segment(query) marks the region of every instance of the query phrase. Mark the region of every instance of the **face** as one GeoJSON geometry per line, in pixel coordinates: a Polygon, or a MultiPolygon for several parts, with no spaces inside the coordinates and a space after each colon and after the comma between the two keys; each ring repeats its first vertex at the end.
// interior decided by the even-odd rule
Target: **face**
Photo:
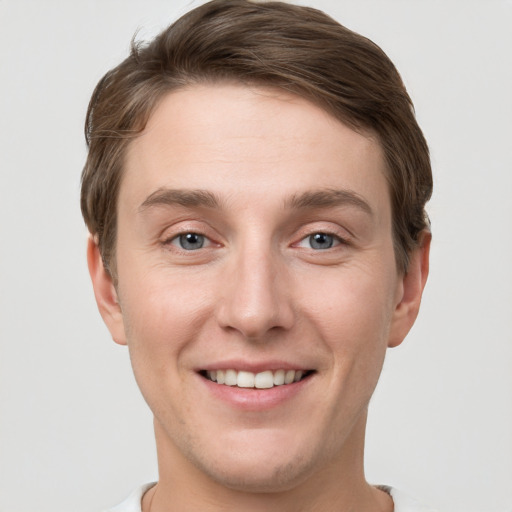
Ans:
{"type": "Polygon", "coordinates": [[[285,489],[329,469],[354,464],[362,457],[362,443],[367,405],[378,378],[387,346],[399,344],[414,321],[424,281],[421,258],[413,258],[408,276],[398,275],[393,249],[390,201],[381,146],[374,138],[353,131],[314,105],[298,97],[271,89],[219,85],[193,87],[168,94],[153,114],[143,134],[129,145],[118,205],[117,290],[103,270],[96,246],[91,241],[89,261],[99,307],[115,341],[128,344],[136,379],[155,417],[159,456],[171,453],[174,466],[190,467],[231,488],[268,490],[285,489]]]}

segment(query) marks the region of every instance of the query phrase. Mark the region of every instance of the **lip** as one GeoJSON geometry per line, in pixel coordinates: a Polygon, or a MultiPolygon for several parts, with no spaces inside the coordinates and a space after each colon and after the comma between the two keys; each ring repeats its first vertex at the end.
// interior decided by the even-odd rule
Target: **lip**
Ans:
{"type": "MultiPolygon", "coordinates": [[[[306,390],[311,384],[315,377],[315,371],[301,381],[266,389],[242,388],[216,383],[202,376],[199,369],[195,374],[207,392],[214,400],[218,400],[231,408],[241,411],[250,411],[254,412],[271,410],[275,408],[284,406],[306,390]]],[[[312,368],[307,368],[302,365],[296,365],[279,361],[260,363],[251,363],[236,361],[225,362],[207,365],[200,369],[205,371],[235,369],[241,371],[249,371],[255,373],[267,370],[288,370],[292,369],[305,371],[312,368]]]]}
{"type": "Polygon", "coordinates": [[[238,371],[246,371],[254,373],[257,373],[269,370],[272,371],[276,371],[281,369],[286,370],[299,370],[303,371],[314,370],[314,368],[305,366],[301,364],[295,364],[288,362],[277,360],[266,361],[264,362],[246,361],[231,359],[233,360],[223,361],[216,363],[210,363],[195,370],[198,373],[204,370],[209,371],[234,369],[238,371]]]}

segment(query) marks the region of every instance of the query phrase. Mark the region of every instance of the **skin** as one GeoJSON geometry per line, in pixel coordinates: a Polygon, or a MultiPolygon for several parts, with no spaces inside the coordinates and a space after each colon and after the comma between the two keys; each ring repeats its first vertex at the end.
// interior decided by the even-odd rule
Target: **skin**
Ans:
{"type": "Polygon", "coordinates": [[[143,499],[143,511],[200,510],[332,511],[337,510],[392,511],[392,499],[366,482],[363,469],[364,436],[368,403],[378,380],[387,347],[400,344],[416,318],[428,271],[429,234],[424,236],[406,275],[398,274],[392,242],[391,211],[384,160],[378,141],[369,134],[358,134],[306,100],[281,91],[228,84],[189,87],[167,95],[153,113],[144,132],[129,147],[118,203],[117,288],[104,268],[93,236],[89,241],[88,260],[98,306],[115,342],[129,346],[133,369],[141,391],[154,414],[160,481],[143,499]],[[225,364],[244,368],[248,365],[287,365],[314,371],[279,405],[259,406],[258,397],[244,407],[240,403],[254,390],[236,390],[228,398],[211,393],[215,385],[199,374],[200,369],[225,364]],[[188,232],[204,236],[204,247],[193,250],[181,247],[179,236],[188,232]],[[313,246],[311,236],[323,232],[328,243],[313,246]]]}

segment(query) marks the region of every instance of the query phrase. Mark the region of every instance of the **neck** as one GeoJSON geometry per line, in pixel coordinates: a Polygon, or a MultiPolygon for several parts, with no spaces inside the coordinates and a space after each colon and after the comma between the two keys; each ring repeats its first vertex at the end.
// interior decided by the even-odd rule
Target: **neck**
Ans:
{"type": "Polygon", "coordinates": [[[310,472],[283,488],[250,491],[230,488],[212,478],[185,458],[171,441],[157,421],[155,423],[160,478],[158,484],[145,494],[142,512],[180,512],[196,510],[207,512],[217,512],[229,510],[243,510],[249,512],[327,512],[368,510],[374,512],[391,512],[393,508],[392,500],[387,494],[373,487],[366,482],[363,469],[364,449],[364,435],[366,423],[366,413],[353,428],[340,453],[323,465],[318,465],[310,472]]]}

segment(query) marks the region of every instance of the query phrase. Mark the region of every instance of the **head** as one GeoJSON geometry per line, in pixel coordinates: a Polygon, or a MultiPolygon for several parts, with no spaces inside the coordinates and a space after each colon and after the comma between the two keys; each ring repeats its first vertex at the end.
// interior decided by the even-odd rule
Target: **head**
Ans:
{"type": "Polygon", "coordinates": [[[429,264],[424,207],[432,186],[427,146],[413,115],[411,102],[393,65],[378,47],[315,10],[283,3],[238,1],[212,1],[188,13],[148,45],[133,45],[130,57],[104,77],[93,94],[87,120],[89,155],[83,176],[82,209],[92,236],[89,246],[89,264],[99,308],[115,342],[128,344],[136,379],[155,416],[161,479],[167,474],[206,476],[202,489],[214,482],[233,489],[263,492],[286,491],[308,480],[314,490],[330,481],[336,486],[342,468],[351,484],[362,475],[362,456],[366,408],[381,370],[386,348],[400,343],[415,320],[429,264]]]}
{"type": "Polygon", "coordinates": [[[315,104],[354,130],[369,133],[376,137],[383,149],[392,206],[394,244],[397,268],[406,273],[410,253],[418,244],[422,233],[428,228],[425,207],[433,189],[428,147],[414,116],[412,103],[394,65],[380,48],[368,39],[349,30],[318,10],[279,2],[221,1],[210,2],[186,14],[147,45],[133,42],[130,56],[104,76],[95,89],[88,109],[85,130],[89,151],[83,174],[81,201],[82,212],[89,230],[97,239],[105,266],[116,280],[116,241],[117,203],[127,147],[143,130],[151,114],[165,95],[190,85],[226,82],[248,85],[271,86],[297,95],[315,104]]]}

